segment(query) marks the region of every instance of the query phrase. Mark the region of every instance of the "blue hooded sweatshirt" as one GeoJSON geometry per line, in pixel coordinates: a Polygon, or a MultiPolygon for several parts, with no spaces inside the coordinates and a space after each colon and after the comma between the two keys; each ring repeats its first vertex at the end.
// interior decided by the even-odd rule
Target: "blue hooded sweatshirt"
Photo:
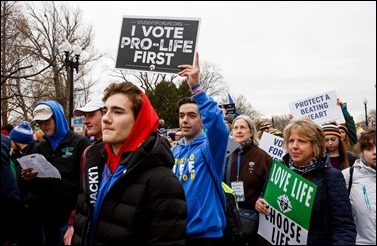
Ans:
{"type": "Polygon", "coordinates": [[[36,106],[40,105],[41,104],[45,104],[49,106],[52,109],[56,127],[55,128],[55,132],[53,136],[50,136],[44,135],[44,138],[50,139],[49,140],[54,150],[56,150],[56,149],[64,137],[65,137],[69,130],[69,126],[65,116],[63,108],[60,104],[55,101],[49,100],[50,101],[45,101],[37,104],[36,106]]]}
{"type": "Polygon", "coordinates": [[[221,237],[226,224],[225,214],[224,216],[225,198],[221,184],[223,176],[223,172],[229,134],[229,129],[223,119],[223,113],[216,102],[203,91],[193,96],[194,100],[197,102],[199,111],[201,115],[202,122],[206,130],[199,136],[186,146],[183,139],[180,140],[177,146],[173,147],[172,151],[175,158],[175,163],[173,171],[181,182],[185,191],[188,208],[187,227],[187,235],[189,239],[215,237],[221,237]]]}

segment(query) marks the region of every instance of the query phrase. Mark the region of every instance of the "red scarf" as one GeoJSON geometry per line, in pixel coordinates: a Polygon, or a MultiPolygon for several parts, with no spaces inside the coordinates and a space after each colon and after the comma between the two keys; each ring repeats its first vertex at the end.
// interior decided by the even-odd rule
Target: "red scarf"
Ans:
{"type": "Polygon", "coordinates": [[[141,91],[142,99],[142,106],[129,135],[122,145],[117,155],[115,155],[110,144],[106,143],[105,142],[105,146],[108,158],[107,162],[110,169],[113,174],[120,162],[121,156],[124,152],[128,152],[135,151],[138,147],[151,133],[157,129],[159,124],[159,120],[158,116],[146,95],[141,91]]]}

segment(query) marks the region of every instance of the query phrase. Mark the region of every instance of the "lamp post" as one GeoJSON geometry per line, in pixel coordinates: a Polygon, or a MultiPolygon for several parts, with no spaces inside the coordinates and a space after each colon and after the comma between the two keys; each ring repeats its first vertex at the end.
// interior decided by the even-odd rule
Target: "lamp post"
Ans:
{"type": "Polygon", "coordinates": [[[65,58],[64,65],[66,69],[68,77],[67,77],[69,84],[70,88],[69,107],[69,126],[71,127],[72,123],[73,113],[73,98],[74,100],[73,92],[74,88],[73,79],[73,73],[75,69],[77,74],[78,73],[79,67],[79,58],[81,54],[82,50],[80,46],[76,45],[72,45],[66,40],[63,44],[62,48],[65,54],[65,58]],[[73,52],[74,56],[72,58],[71,56],[71,52],[73,52]]]}
{"type": "Polygon", "coordinates": [[[365,111],[365,119],[366,125],[368,128],[368,122],[367,107],[367,102],[366,98],[364,98],[364,102],[363,100],[365,111]]]}

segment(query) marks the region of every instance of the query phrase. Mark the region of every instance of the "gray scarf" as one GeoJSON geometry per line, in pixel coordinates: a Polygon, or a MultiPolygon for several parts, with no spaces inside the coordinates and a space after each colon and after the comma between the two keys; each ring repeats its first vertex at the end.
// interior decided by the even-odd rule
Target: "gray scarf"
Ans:
{"type": "Polygon", "coordinates": [[[294,164],[292,159],[290,157],[289,160],[289,168],[299,174],[302,175],[306,173],[316,169],[317,167],[317,160],[318,159],[314,158],[307,164],[303,166],[298,166],[295,164],[294,164]]]}

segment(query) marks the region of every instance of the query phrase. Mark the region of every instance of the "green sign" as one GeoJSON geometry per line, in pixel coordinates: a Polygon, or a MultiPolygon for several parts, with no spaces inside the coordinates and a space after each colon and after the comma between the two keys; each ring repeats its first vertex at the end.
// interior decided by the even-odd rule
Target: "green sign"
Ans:
{"type": "Polygon", "coordinates": [[[310,219],[313,203],[317,188],[317,186],[308,180],[297,174],[284,165],[279,162],[274,160],[269,176],[268,182],[264,198],[269,204],[289,218],[296,222],[306,229],[309,229],[310,219]]]}
{"type": "Polygon", "coordinates": [[[317,188],[315,184],[297,174],[276,160],[274,160],[269,175],[264,198],[269,204],[271,206],[269,215],[265,216],[260,216],[260,221],[258,233],[267,239],[270,243],[279,245],[292,244],[306,244],[307,240],[307,234],[309,229],[311,213],[317,188]]]}

